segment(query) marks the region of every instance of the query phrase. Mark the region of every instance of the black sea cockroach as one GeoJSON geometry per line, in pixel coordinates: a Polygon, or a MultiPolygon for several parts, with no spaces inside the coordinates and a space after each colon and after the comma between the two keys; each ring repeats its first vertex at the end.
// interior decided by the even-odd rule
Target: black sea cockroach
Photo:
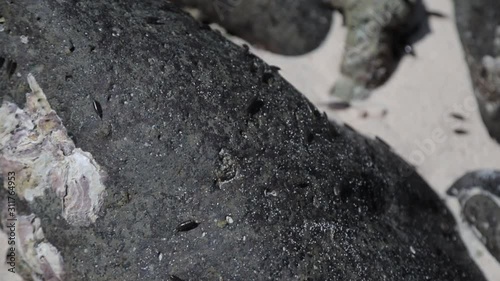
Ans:
{"type": "Polygon", "coordinates": [[[463,129],[455,129],[454,132],[459,135],[464,135],[468,133],[469,132],[463,129]]]}
{"type": "Polygon", "coordinates": [[[458,120],[462,120],[461,121],[465,120],[465,117],[463,115],[459,113],[453,113],[455,112],[451,113],[450,112],[450,116],[458,120]]]}
{"type": "Polygon", "coordinates": [[[170,280],[173,281],[182,281],[184,280],[174,275],[170,275],[170,280]]]}
{"type": "Polygon", "coordinates": [[[181,223],[176,227],[176,231],[180,232],[184,232],[192,230],[198,227],[199,223],[193,220],[189,220],[181,223]]]}
{"type": "Polygon", "coordinates": [[[270,67],[271,71],[276,72],[280,71],[281,69],[281,68],[277,66],[271,65],[270,67]]]}
{"type": "Polygon", "coordinates": [[[93,107],[95,111],[102,120],[103,115],[103,111],[101,106],[99,102],[95,100],[94,99],[93,106],[93,107]]]}
{"type": "Polygon", "coordinates": [[[349,102],[341,101],[337,101],[339,102],[332,102],[327,104],[328,107],[333,110],[342,110],[350,108],[351,106],[349,102]]]}

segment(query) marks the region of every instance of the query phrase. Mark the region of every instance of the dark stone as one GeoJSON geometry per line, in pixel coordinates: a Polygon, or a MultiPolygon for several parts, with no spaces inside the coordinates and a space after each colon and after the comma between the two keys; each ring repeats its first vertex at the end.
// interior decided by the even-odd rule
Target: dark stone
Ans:
{"type": "MultiPolygon", "coordinates": [[[[17,62],[17,70],[23,77],[1,75],[0,90],[4,99],[24,105],[27,89],[26,74],[32,72],[80,148],[91,153],[109,175],[104,206],[96,223],[86,227],[69,226],[60,216],[61,203],[53,193],[35,200],[27,207],[40,217],[46,238],[62,252],[68,280],[264,280],[484,280],[456,233],[454,219],[439,198],[411,167],[377,141],[367,139],[329,121],[277,73],[265,84],[261,78],[271,68],[213,31],[208,30],[171,4],[163,1],[94,1],[21,0],[0,2],[6,30],[0,33],[0,56],[17,62]],[[93,101],[99,101],[102,113],[96,114],[93,101]],[[20,43],[20,35],[28,36],[29,44],[20,43]]],[[[0,197],[5,197],[6,190],[1,188],[0,197]]]]}
{"type": "Polygon", "coordinates": [[[207,23],[215,22],[221,25],[230,33],[245,39],[253,44],[276,53],[287,55],[300,55],[311,51],[318,47],[326,36],[330,28],[333,13],[331,8],[327,7],[323,0],[175,0],[171,2],[183,7],[197,8],[201,13],[201,21],[207,23]]]}
{"type": "Polygon", "coordinates": [[[500,61],[500,29],[497,31],[500,26],[500,2],[495,0],[481,0],[475,1],[459,0],[455,0],[456,21],[461,40],[464,48],[466,60],[468,64],[473,84],[481,115],[491,137],[500,143],[500,68],[492,69],[485,64],[485,57],[489,57],[500,61]]]}
{"type": "Polygon", "coordinates": [[[485,170],[481,170],[468,173],[463,176],[454,183],[448,191],[448,194],[457,197],[462,209],[461,210],[462,215],[470,226],[478,231],[473,231],[484,244],[491,254],[500,262],[500,171],[485,170]]]}

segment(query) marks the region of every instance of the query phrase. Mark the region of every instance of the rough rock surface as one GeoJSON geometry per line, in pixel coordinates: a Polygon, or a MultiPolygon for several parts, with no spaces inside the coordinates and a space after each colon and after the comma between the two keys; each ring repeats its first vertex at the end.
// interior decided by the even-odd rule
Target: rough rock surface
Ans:
{"type": "Polygon", "coordinates": [[[467,62],[469,66],[476,97],[483,120],[492,138],[500,142],[500,2],[495,0],[481,0],[475,1],[459,0],[455,0],[456,21],[460,36],[464,49],[467,62]]]}
{"type": "MultiPolygon", "coordinates": [[[[29,203],[17,200],[18,215],[36,214],[40,221],[45,237],[62,255],[66,280],[245,280],[485,280],[470,259],[455,230],[454,220],[439,198],[413,170],[379,141],[365,139],[350,129],[333,124],[268,66],[242,48],[229,43],[220,35],[201,25],[169,3],[160,1],[93,1],[21,0],[0,2],[0,11],[4,21],[0,35],[1,78],[0,89],[3,99],[22,105],[29,90],[25,77],[32,72],[78,148],[90,153],[108,176],[106,183],[107,196],[95,222],[88,226],[71,226],[61,216],[62,202],[52,192],[29,203]]],[[[1,188],[0,201],[7,197],[7,189],[1,188]]]]}
{"type": "Polygon", "coordinates": [[[322,0],[173,0],[172,2],[187,8],[196,8],[201,12],[199,19],[205,22],[212,22],[219,23],[230,33],[245,39],[253,44],[279,54],[290,55],[298,55],[306,53],[318,47],[326,36],[331,25],[333,11],[325,5],[322,0]]]}
{"type": "Polygon", "coordinates": [[[471,227],[475,230],[474,232],[485,245],[492,255],[500,262],[500,171],[486,170],[481,170],[468,173],[463,176],[454,183],[447,192],[450,195],[456,196],[462,208],[461,212],[463,217],[471,227]]]}

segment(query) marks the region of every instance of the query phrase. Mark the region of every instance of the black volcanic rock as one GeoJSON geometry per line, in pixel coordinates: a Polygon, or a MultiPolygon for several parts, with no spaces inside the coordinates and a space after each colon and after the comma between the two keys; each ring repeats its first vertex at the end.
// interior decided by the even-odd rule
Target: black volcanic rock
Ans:
{"type": "MultiPolygon", "coordinates": [[[[1,68],[0,89],[3,99],[23,105],[28,87],[25,76],[32,72],[78,147],[90,153],[107,172],[107,195],[97,221],[86,227],[71,226],[61,216],[61,201],[52,192],[28,204],[19,204],[19,213],[35,213],[40,219],[47,240],[59,249],[64,259],[66,280],[168,280],[227,280],[484,280],[456,233],[454,220],[440,199],[410,167],[378,141],[366,139],[343,127],[333,124],[280,76],[263,81],[262,76],[273,72],[269,66],[215,32],[208,30],[171,4],[161,1],[96,1],[21,0],[0,2],[1,16],[5,18],[4,31],[0,33],[0,56],[7,61],[1,68]]],[[[0,198],[6,198],[6,189],[1,189],[0,198]]]]}
{"type": "Polygon", "coordinates": [[[217,23],[221,25],[230,33],[245,39],[253,44],[276,53],[287,55],[300,55],[311,51],[318,47],[326,36],[330,28],[333,14],[332,9],[327,6],[323,0],[173,0],[172,2],[180,6],[188,8],[195,8],[200,11],[199,20],[208,23],[217,23]]]}

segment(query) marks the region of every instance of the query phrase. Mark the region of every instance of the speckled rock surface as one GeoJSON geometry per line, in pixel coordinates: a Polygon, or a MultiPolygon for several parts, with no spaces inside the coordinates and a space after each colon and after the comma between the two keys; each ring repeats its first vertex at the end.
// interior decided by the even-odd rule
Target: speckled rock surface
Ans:
{"type": "MultiPolygon", "coordinates": [[[[74,1],[0,1],[0,10],[5,20],[0,33],[0,54],[2,58],[0,90],[3,99],[22,105],[29,90],[25,77],[32,72],[78,148],[91,154],[108,176],[103,206],[95,222],[88,226],[71,226],[61,216],[61,201],[52,192],[29,203],[18,200],[18,215],[34,213],[40,220],[45,239],[60,251],[64,262],[65,280],[166,280],[172,276],[184,280],[359,280],[484,280],[459,240],[452,217],[439,198],[413,170],[379,141],[365,139],[350,129],[332,124],[301,95],[269,67],[240,47],[234,45],[168,3],[157,1],[74,1]],[[95,100],[101,105],[102,113],[93,109],[95,100]]],[[[5,199],[8,190],[1,188],[0,199],[5,199]]]]}
{"type": "Polygon", "coordinates": [[[493,0],[481,0],[477,1],[455,0],[456,21],[460,36],[464,49],[467,62],[469,66],[476,97],[478,103],[482,118],[492,138],[500,142],[500,2],[493,0]]]}
{"type": "Polygon", "coordinates": [[[199,19],[205,22],[212,22],[219,23],[230,33],[245,39],[255,45],[276,53],[287,55],[300,55],[311,51],[318,47],[326,36],[330,28],[333,11],[321,0],[173,0],[172,2],[182,7],[199,9],[200,13],[199,19]]]}
{"type": "Polygon", "coordinates": [[[481,170],[479,171],[469,172],[457,180],[448,190],[448,194],[456,197],[461,205],[461,212],[463,217],[470,227],[474,229],[474,232],[485,245],[491,254],[500,262],[500,171],[488,170],[481,170]]]}

